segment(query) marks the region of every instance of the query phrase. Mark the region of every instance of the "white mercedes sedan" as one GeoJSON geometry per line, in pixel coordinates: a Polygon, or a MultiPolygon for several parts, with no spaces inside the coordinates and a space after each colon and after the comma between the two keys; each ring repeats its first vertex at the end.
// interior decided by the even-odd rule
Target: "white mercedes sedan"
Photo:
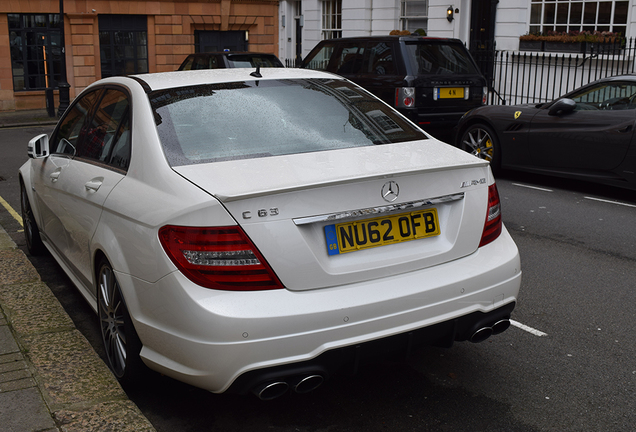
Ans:
{"type": "Polygon", "coordinates": [[[33,254],[50,252],[97,313],[110,368],[125,386],[133,382],[148,368],[212,392],[252,393],[269,400],[290,391],[301,393],[313,390],[338,369],[354,368],[380,355],[404,355],[419,345],[451,346],[455,341],[479,342],[508,328],[521,283],[519,251],[502,223],[500,198],[488,163],[431,137],[372,94],[336,75],[301,69],[268,68],[190,71],[107,78],[90,85],[73,101],[50,136],[35,136],[28,144],[29,159],[19,170],[27,249],[33,254]]]}

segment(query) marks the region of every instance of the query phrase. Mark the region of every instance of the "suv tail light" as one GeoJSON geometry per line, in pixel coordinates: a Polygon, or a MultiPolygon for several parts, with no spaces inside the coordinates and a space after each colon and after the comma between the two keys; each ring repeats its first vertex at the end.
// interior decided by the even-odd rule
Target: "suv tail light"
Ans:
{"type": "Polygon", "coordinates": [[[489,185],[488,194],[488,208],[484,227],[481,240],[479,246],[480,247],[484,246],[495,240],[502,233],[502,224],[500,200],[496,184],[489,185]]]}
{"type": "Polygon", "coordinates": [[[396,88],[395,95],[395,108],[409,108],[415,106],[415,87],[403,87],[401,88],[396,88]]]}
{"type": "Polygon", "coordinates": [[[260,253],[241,228],[237,226],[221,227],[194,227],[172,226],[163,226],[159,231],[159,239],[165,251],[172,261],[183,274],[193,282],[207,288],[236,291],[250,291],[276,289],[284,287],[260,253]]]}

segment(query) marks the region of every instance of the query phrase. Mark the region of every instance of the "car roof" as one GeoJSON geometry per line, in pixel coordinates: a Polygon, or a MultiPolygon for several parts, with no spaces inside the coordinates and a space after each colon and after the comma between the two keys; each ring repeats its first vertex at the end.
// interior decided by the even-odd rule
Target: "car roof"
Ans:
{"type": "Polygon", "coordinates": [[[241,55],[262,56],[275,56],[274,54],[268,53],[264,53],[245,51],[212,51],[210,52],[206,52],[190,54],[188,57],[199,56],[222,55],[241,55]]]}
{"type": "Polygon", "coordinates": [[[342,77],[329,73],[307,69],[285,68],[260,68],[260,73],[262,77],[256,77],[250,74],[256,71],[256,68],[225,68],[221,69],[206,69],[187,71],[179,71],[134,75],[130,77],[146,87],[146,91],[150,91],[189,86],[196,85],[213,84],[243,81],[266,80],[322,78],[325,79],[343,79],[342,77]]]}
{"type": "Polygon", "coordinates": [[[406,35],[385,35],[383,36],[372,36],[352,37],[338,38],[328,39],[323,42],[336,42],[341,41],[345,42],[347,41],[351,41],[370,40],[368,41],[386,40],[415,41],[447,42],[451,42],[455,43],[459,42],[462,43],[459,39],[455,38],[445,38],[424,36],[406,35]]]}

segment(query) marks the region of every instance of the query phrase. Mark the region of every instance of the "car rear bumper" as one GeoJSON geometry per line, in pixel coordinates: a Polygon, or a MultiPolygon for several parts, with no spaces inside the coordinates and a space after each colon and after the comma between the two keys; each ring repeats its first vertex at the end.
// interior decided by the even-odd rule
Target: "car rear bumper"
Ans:
{"type": "Polygon", "coordinates": [[[269,379],[280,379],[314,372],[328,376],[335,368],[394,346],[400,350],[418,343],[451,345],[454,340],[466,340],[476,328],[509,316],[516,302],[521,280],[520,260],[516,246],[505,228],[498,239],[467,257],[427,269],[344,286],[298,292],[283,290],[252,292],[228,292],[205,289],[194,285],[176,271],[152,285],[124,274],[118,276],[138,333],[144,345],[141,355],[146,365],[164,374],[216,393],[230,390],[242,393],[269,379]]]}

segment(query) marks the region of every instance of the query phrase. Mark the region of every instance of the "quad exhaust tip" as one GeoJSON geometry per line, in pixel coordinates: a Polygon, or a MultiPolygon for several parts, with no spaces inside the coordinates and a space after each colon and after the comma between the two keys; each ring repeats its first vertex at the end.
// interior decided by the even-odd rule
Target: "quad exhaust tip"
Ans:
{"type": "Polygon", "coordinates": [[[287,381],[273,381],[261,384],[253,389],[252,391],[260,400],[272,400],[284,395],[290,388],[299,394],[309,393],[319,387],[324,381],[324,376],[317,374],[312,374],[306,376],[296,377],[287,381]]]}

